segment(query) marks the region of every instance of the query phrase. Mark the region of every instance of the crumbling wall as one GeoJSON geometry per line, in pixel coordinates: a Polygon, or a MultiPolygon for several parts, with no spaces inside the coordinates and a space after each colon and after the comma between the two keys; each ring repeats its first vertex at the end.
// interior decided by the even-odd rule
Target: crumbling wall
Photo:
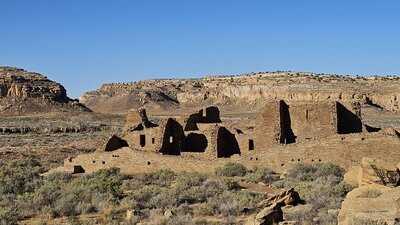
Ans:
{"type": "Polygon", "coordinates": [[[183,129],[183,128],[175,119],[169,118],[167,121],[163,135],[162,145],[158,152],[160,152],[167,155],[180,155],[181,151],[185,151],[185,145],[186,147],[185,139],[185,135],[183,129]]]}
{"type": "Polygon", "coordinates": [[[129,111],[126,117],[126,122],[124,128],[124,132],[128,132],[142,130],[145,128],[149,128],[156,127],[157,125],[149,121],[147,115],[146,110],[143,108],[137,108],[139,109],[134,109],[129,111]]]}
{"type": "Polygon", "coordinates": [[[191,131],[198,130],[198,128],[197,124],[200,123],[221,123],[220,114],[218,107],[207,107],[206,109],[202,109],[197,113],[192,114],[188,116],[184,123],[185,123],[184,128],[185,131],[191,131]]]}
{"type": "Polygon", "coordinates": [[[254,140],[256,148],[256,151],[268,151],[268,149],[279,143],[281,139],[281,130],[280,109],[281,101],[272,101],[267,103],[265,107],[261,112],[256,118],[255,121],[254,140]]]}

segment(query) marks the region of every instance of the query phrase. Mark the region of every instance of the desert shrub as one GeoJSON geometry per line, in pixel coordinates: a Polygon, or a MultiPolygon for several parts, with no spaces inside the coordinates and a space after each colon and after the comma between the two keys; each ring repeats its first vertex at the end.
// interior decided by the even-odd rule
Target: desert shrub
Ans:
{"type": "Polygon", "coordinates": [[[359,197],[360,198],[376,198],[382,195],[382,192],[380,190],[374,189],[368,189],[364,191],[363,192],[359,197]]]}
{"type": "Polygon", "coordinates": [[[319,178],[325,178],[332,177],[330,178],[337,177],[340,182],[343,178],[344,173],[344,169],[337,165],[336,165],[329,163],[319,163],[314,165],[304,164],[297,164],[292,167],[288,172],[287,178],[291,179],[291,180],[299,182],[306,181],[313,181],[319,178]]]}
{"type": "Polygon", "coordinates": [[[121,187],[124,190],[135,190],[139,189],[142,185],[142,184],[141,180],[136,178],[137,177],[132,177],[132,178],[124,180],[123,181],[121,187]]]}
{"type": "Polygon", "coordinates": [[[177,186],[184,189],[187,188],[194,186],[198,186],[202,185],[206,178],[205,176],[200,174],[196,172],[191,173],[187,172],[182,172],[177,175],[176,180],[177,186]]]}
{"type": "Polygon", "coordinates": [[[221,194],[225,189],[222,184],[218,181],[212,180],[207,180],[200,186],[200,190],[202,194],[205,198],[206,199],[213,196],[221,194]]]}
{"type": "Polygon", "coordinates": [[[234,193],[234,198],[239,202],[245,207],[249,208],[253,208],[253,207],[264,199],[264,195],[259,193],[248,191],[240,191],[234,193]]]}
{"type": "Polygon", "coordinates": [[[229,177],[240,176],[245,176],[247,172],[246,168],[244,165],[237,163],[230,162],[228,163],[227,163],[223,166],[217,167],[215,170],[215,174],[219,176],[225,176],[229,177]]]}
{"type": "Polygon", "coordinates": [[[209,204],[203,203],[205,204],[201,204],[193,205],[192,210],[193,208],[193,214],[196,216],[204,217],[205,216],[209,216],[213,215],[214,210],[212,206],[209,204]]]}
{"type": "Polygon", "coordinates": [[[270,184],[278,180],[279,180],[279,175],[270,169],[268,168],[256,168],[258,167],[254,168],[252,172],[247,173],[245,177],[245,180],[252,183],[257,183],[262,182],[266,184],[270,184]]]}
{"type": "Polygon", "coordinates": [[[314,210],[312,205],[302,205],[294,207],[292,210],[291,210],[285,213],[285,218],[286,220],[297,221],[298,224],[314,224],[313,217],[314,219],[317,215],[317,212],[314,210]]]}
{"type": "Polygon", "coordinates": [[[55,182],[63,184],[65,184],[71,181],[73,178],[71,174],[66,172],[55,172],[55,173],[48,174],[50,175],[46,178],[47,183],[48,182],[55,182]]]}
{"type": "Polygon", "coordinates": [[[143,184],[148,185],[152,184],[153,185],[157,185],[162,187],[169,186],[170,186],[174,179],[175,174],[170,170],[158,170],[153,172],[147,173],[143,176],[141,180],[143,184]]]}
{"type": "Polygon", "coordinates": [[[17,161],[13,162],[8,165],[3,165],[0,169],[0,195],[11,194],[17,195],[28,192],[32,192],[38,187],[42,184],[43,180],[39,174],[43,171],[38,162],[32,159],[26,159],[28,160],[17,161]]]}
{"type": "Polygon", "coordinates": [[[118,201],[122,193],[121,188],[122,182],[126,177],[120,174],[119,169],[113,168],[108,169],[103,169],[96,172],[93,175],[74,179],[68,185],[61,189],[60,195],[54,205],[55,214],[62,216],[71,216],[101,211],[118,201]]]}
{"type": "Polygon", "coordinates": [[[381,220],[375,220],[367,218],[361,217],[356,217],[355,219],[354,217],[350,223],[350,225],[387,225],[387,223],[381,220]]]}
{"type": "Polygon", "coordinates": [[[137,190],[130,196],[127,198],[132,200],[132,207],[136,209],[152,208],[152,206],[150,203],[151,198],[160,194],[162,190],[159,186],[151,185],[147,185],[138,190],[137,190]]]}
{"type": "Polygon", "coordinates": [[[0,225],[16,225],[19,218],[19,217],[18,213],[14,210],[8,207],[1,207],[0,210],[0,225]]]}
{"type": "Polygon", "coordinates": [[[244,208],[242,204],[238,201],[232,193],[227,192],[223,192],[221,195],[217,195],[212,197],[207,200],[207,204],[213,209],[213,215],[217,215],[221,214],[225,216],[230,216],[234,215],[234,216],[238,215],[242,212],[244,208]]]}
{"type": "Polygon", "coordinates": [[[318,218],[321,224],[335,224],[336,216],[328,214],[328,210],[335,209],[339,209],[347,193],[353,189],[354,187],[343,182],[343,178],[344,170],[340,167],[336,165],[328,163],[321,163],[313,165],[298,164],[288,171],[287,179],[277,181],[273,185],[277,187],[286,188],[295,187],[295,189],[306,203],[310,205],[307,212],[298,212],[294,211],[290,217],[294,220],[300,221],[301,224],[311,223],[313,218],[318,218]]]}
{"type": "Polygon", "coordinates": [[[221,183],[224,187],[225,189],[230,191],[231,190],[236,190],[240,189],[240,186],[238,182],[232,179],[228,178],[225,178],[225,177],[221,179],[221,183]]]}

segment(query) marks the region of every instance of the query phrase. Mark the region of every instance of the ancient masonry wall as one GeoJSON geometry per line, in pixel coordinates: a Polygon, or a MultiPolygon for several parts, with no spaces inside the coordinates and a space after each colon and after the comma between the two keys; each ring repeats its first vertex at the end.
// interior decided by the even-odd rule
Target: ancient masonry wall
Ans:
{"type": "Polygon", "coordinates": [[[281,129],[280,128],[280,102],[276,101],[268,103],[264,109],[256,119],[254,136],[255,142],[255,147],[256,151],[265,151],[272,147],[280,142],[281,129]]]}
{"type": "Polygon", "coordinates": [[[318,104],[313,103],[299,104],[294,103],[289,105],[289,111],[291,119],[291,123],[293,132],[296,137],[296,142],[301,142],[314,139],[327,137],[333,135],[337,133],[337,125],[336,102],[322,102],[318,104]]]}
{"type": "Polygon", "coordinates": [[[390,163],[397,163],[400,156],[399,145],[400,147],[400,140],[398,137],[374,134],[369,134],[361,133],[352,135],[338,135],[333,138],[324,140],[325,145],[318,142],[299,143],[287,146],[278,146],[266,152],[258,152],[252,151],[242,155],[234,155],[230,158],[216,158],[205,160],[191,157],[163,155],[159,153],[140,151],[126,147],[114,151],[79,155],[75,158],[66,159],[64,163],[65,167],[73,168],[75,166],[81,166],[85,172],[90,173],[103,168],[117,167],[121,169],[121,172],[129,174],[137,174],[150,172],[159,169],[170,169],[176,172],[185,171],[195,171],[201,173],[212,174],[217,166],[223,165],[227,162],[236,162],[241,163],[250,169],[254,166],[265,167],[269,167],[278,172],[283,172],[296,163],[308,163],[331,162],[347,168],[358,165],[363,157],[370,157],[384,160],[390,163]]]}

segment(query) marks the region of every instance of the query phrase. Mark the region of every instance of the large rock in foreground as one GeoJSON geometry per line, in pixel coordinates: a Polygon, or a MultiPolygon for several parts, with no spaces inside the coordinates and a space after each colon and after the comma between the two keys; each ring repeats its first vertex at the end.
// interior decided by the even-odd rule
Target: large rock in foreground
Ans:
{"type": "Polygon", "coordinates": [[[345,182],[352,184],[357,184],[361,186],[372,184],[377,184],[394,187],[400,185],[400,164],[399,166],[387,164],[385,161],[377,159],[372,159],[367,157],[363,157],[361,161],[361,165],[356,167],[351,168],[349,172],[345,174],[345,182]]]}
{"type": "Polygon", "coordinates": [[[384,221],[389,225],[393,225],[400,220],[400,187],[392,188],[381,185],[372,184],[357,188],[350,192],[348,194],[342,205],[338,218],[339,225],[350,225],[357,221],[363,220],[366,221],[384,221]]]}

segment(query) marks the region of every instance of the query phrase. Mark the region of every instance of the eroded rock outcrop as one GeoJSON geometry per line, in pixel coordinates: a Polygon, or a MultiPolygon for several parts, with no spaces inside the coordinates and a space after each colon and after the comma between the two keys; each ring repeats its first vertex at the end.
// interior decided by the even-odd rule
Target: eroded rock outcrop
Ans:
{"type": "Polygon", "coordinates": [[[268,199],[264,200],[258,204],[257,203],[257,207],[262,208],[270,206],[276,203],[278,204],[282,204],[283,206],[290,205],[295,206],[299,204],[303,203],[299,195],[295,190],[294,192],[294,188],[290,188],[292,189],[285,190],[278,194],[270,197],[268,199]]]}
{"type": "Polygon", "coordinates": [[[151,105],[163,108],[173,107],[182,107],[214,105],[236,111],[244,110],[241,106],[246,105],[248,109],[259,109],[265,102],[278,99],[289,101],[321,101],[332,100],[344,103],[359,102],[392,111],[399,111],[400,99],[400,77],[355,77],[295,72],[262,72],[235,76],[212,76],[199,79],[166,79],[148,80],[130,83],[116,84],[105,84],[98,90],[86,93],[80,100],[95,111],[113,113],[125,113],[132,108],[151,105]],[[115,102],[124,102],[116,106],[115,102]]]}
{"type": "Polygon", "coordinates": [[[11,67],[0,67],[0,113],[19,115],[25,114],[42,112],[74,110],[87,111],[91,111],[76,100],[69,99],[65,88],[60,84],[50,80],[46,77],[38,73],[28,72],[22,69],[11,67]]]}
{"type": "Polygon", "coordinates": [[[367,158],[363,158],[360,167],[354,169],[346,174],[345,179],[351,182],[358,182],[359,187],[353,190],[347,194],[346,198],[343,202],[338,218],[339,225],[349,225],[355,222],[365,221],[377,221],[384,222],[389,225],[397,224],[400,220],[400,169],[400,165],[389,165],[382,160],[367,158]]]}
{"type": "Polygon", "coordinates": [[[400,185],[400,169],[395,165],[388,165],[385,161],[377,159],[373,159],[365,157],[361,160],[361,166],[351,168],[349,172],[345,174],[345,180],[347,183],[356,184],[360,186],[363,186],[371,184],[375,184],[394,187],[400,185]]]}
{"type": "Polygon", "coordinates": [[[67,96],[65,88],[61,85],[48,79],[44,76],[38,73],[34,73],[25,71],[26,70],[10,67],[0,67],[0,97],[36,98],[48,99],[53,100],[59,102],[67,102],[70,100],[67,96]]]}

